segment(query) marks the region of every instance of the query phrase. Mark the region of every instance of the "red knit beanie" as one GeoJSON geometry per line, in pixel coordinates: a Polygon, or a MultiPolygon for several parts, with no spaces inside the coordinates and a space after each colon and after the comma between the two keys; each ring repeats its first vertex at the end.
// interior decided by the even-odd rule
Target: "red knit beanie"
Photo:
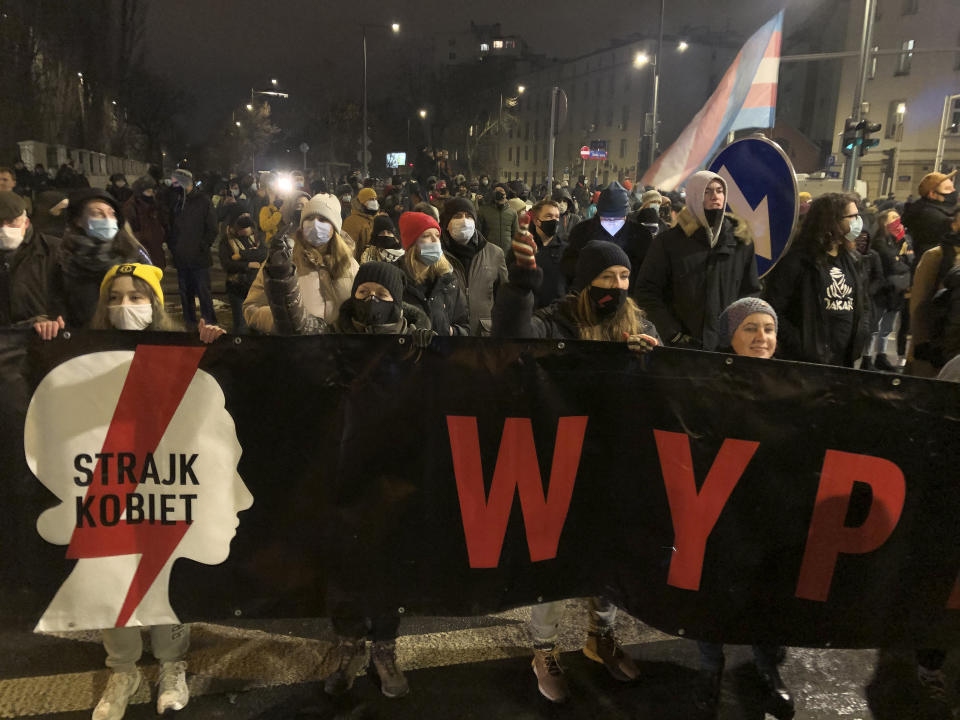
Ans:
{"type": "Polygon", "coordinates": [[[439,224],[431,215],[415,211],[410,211],[402,213],[399,220],[401,239],[404,249],[407,250],[414,245],[421,235],[430,228],[435,228],[439,233],[441,230],[439,224]]]}

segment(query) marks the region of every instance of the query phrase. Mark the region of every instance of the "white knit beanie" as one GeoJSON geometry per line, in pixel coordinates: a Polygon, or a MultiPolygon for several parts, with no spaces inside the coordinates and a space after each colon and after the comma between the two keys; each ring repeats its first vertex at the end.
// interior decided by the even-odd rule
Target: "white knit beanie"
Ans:
{"type": "Polygon", "coordinates": [[[311,215],[318,215],[327,220],[332,224],[338,234],[342,232],[341,204],[338,198],[331,194],[321,194],[314,195],[304,206],[301,213],[301,228],[305,219],[311,215]]]}

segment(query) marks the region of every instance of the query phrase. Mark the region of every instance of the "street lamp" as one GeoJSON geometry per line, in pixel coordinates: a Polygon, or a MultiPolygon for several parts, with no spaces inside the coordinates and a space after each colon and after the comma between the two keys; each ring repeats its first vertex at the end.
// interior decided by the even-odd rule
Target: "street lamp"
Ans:
{"type": "Polygon", "coordinates": [[[277,86],[278,82],[277,79],[273,78],[275,79],[271,79],[271,83],[273,86],[277,86]]]}
{"type": "Polygon", "coordinates": [[[634,60],[634,65],[637,67],[642,67],[649,63],[650,59],[649,55],[645,52],[641,52],[636,53],[634,60]]]}
{"type": "Polygon", "coordinates": [[[420,109],[419,111],[419,115],[421,119],[425,119],[427,116],[427,110],[425,109],[420,109]]]}
{"type": "Polygon", "coordinates": [[[523,94],[527,88],[523,85],[518,85],[517,90],[519,94],[523,94]]]}
{"type": "Polygon", "coordinates": [[[362,172],[364,179],[368,176],[368,167],[367,152],[368,137],[367,133],[368,129],[367,92],[367,48],[366,31],[368,27],[373,28],[379,27],[384,28],[389,27],[395,35],[400,32],[400,24],[395,22],[388,26],[372,24],[361,24],[362,37],[362,138],[360,154],[361,158],[362,172]]]}
{"type": "Polygon", "coordinates": [[[686,51],[689,47],[689,44],[685,41],[681,40],[678,45],[677,48],[678,52],[682,52],[686,51]]]}
{"type": "Polygon", "coordinates": [[[240,121],[236,121],[235,124],[237,128],[241,127],[241,123],[240,121]]]}
{"type": "Polygon", "coordinates": [[[252,111],[254,108],[253,104],[249,103],[247,105],[246,103],[246,108],[248,111],[252,111]]]}

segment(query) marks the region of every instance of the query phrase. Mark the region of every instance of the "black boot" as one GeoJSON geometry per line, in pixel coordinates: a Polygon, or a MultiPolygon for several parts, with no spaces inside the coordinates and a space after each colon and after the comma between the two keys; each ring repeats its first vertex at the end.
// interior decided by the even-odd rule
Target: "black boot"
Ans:
{"type": "Polygon", "coordinates": [[[719,707],[723,668],[722,664],[719,669],[715,671],[701,669],[698,674],[695,685],[694,698],[696,707],[708,717],[714,717],[719,707]]]}
{"type": "Polygon", "coordinates": [[[777,668],[760,669],[760,675],[764,685],[766,694],[765,703],[765,710],[779,720],[789,720],[795,716],[794,698],[778,672],[777,668]]]}
{"type": "Polygon", "coordinates": [[[869,355],[864,355],[861,359],[861,363],[859,367],[860,370],[869,371],[874,370],[873,358],[869,355]]]}
{"type": "Polygon", "coordinates": [[[893,366],[885,354],[877,354],[874,364],[876,370],[883,372],[898,372],[898,369],[893,366]]]}

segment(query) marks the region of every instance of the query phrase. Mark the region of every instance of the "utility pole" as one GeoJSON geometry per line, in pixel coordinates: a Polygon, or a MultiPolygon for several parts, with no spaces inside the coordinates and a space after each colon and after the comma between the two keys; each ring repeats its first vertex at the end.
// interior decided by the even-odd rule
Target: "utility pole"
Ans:
{"type": "MultiPolygon", "coordinates": [[[[865,90],[872,47],[873,28],[876,12],[876,0],[864,0],[864,20],[861,41],[859,61],[859,73],[854,98],[851,117],[857,125],[862,119],[862,103],[865,90]]],[[[861,150],[859,145],[855,143],[850,157],[844,167],[843,188],[846,193],[854,190],[858,174],[858,167],[861,150]]]]}
{"type": "Polygon", "coordinates": [[[554,178],[554,162],[557,120],[557,107],[559,88],[555,85],[551,91],[551,108],[549,138],[548,163],[547,173],[550,193],[552,193],[554,178]]]}

